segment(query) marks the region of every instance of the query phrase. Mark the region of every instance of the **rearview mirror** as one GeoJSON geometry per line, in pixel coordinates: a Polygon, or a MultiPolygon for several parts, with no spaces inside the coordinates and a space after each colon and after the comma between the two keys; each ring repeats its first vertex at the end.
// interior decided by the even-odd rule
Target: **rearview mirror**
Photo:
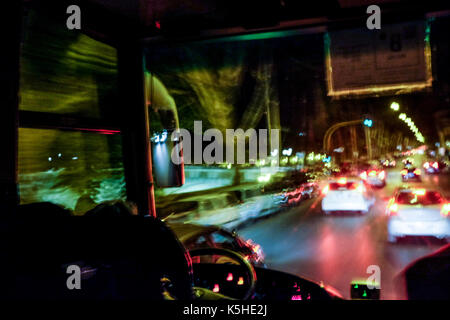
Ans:
{"type": "Polygon", "coordinates": [[[353,281],[351,284],[351,299],[360,300],[379,300],[380,298],[380,294],[381,290],[379,286],[375,286],[373,285],[369,287],[369,286],[370,285],[363,281],[353,281]]]}
{"type": "Polygon", "coordinates": [[[151,142],[152,150],[151,149],[152,154],[153,176],[154,176],[156,185],[161,188],[178,187],[182,186],[185,182],[184,169],[184,163],[176,164],[172,161],[171,156],[175,146],[175,142],[170,139],[172,131],[164,130],[162,133],[158,132],[153,135],[151,142]]]}

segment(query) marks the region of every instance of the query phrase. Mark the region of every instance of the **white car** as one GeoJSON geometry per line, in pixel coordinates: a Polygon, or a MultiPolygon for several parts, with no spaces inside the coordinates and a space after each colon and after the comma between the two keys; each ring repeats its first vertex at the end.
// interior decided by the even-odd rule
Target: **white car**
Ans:
{"type": "Polygon", "coordinates": [[[386,212],[389,217],[388,224],[388,241],[394,243],[401,237],[410,236],[433,236],[441,239],[450,238],[450,229],[449,204],[441,194],[437,191],[431,191],[424,189],[414,188],[408,189],[399,189],[389,201],[386,212]]]}
{"type": "Polygon", "coordinates": [[[329,181],[328,185],[322,190],[323,197],[321,205],[322,207],[322,211],[326,214],[330,214],[333,212],[349,212],[368,213],[374,202],[374,198],[369,195],[363,182],[361,179],[343,177],[336,180],[329,181]]]}

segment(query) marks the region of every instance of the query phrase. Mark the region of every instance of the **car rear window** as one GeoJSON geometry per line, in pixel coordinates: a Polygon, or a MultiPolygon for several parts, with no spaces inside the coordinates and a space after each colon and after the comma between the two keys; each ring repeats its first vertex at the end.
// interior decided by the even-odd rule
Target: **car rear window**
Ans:
{"type": "Polygon", "coordinates": [[[417,205],[415,204],[427,205],[440,204],[444,202],[444,200],[440,194],[439,192],[433,191],[428,191],[424,193],[426,194],[420,194],[416,192],[402,192],[398,195],[396,203],[400,204],[404,204],[417,205]]]}
{"type": "Polygon", "coordinates": [[[348,182],[344,184],[339,184],[341,183],[333,182],[335,183],[330,183],[330,190],[352,190],[357,188],[357,183],[353,182],[348,182]]]}

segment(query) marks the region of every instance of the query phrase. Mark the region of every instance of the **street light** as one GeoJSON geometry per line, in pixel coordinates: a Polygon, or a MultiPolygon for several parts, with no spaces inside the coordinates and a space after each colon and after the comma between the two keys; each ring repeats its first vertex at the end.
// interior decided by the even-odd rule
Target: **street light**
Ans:
{"type": "Polygon", "coordinates": [[[395,102],[392,102],[390,106],[391,109],[395,111],[398,111],[400,107],[399,103],[395,102]]]}

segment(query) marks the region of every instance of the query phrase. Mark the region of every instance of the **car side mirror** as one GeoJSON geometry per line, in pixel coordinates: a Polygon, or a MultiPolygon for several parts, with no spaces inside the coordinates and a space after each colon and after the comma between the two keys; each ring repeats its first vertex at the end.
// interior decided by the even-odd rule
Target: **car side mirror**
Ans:
{"type": "Polygon", "coordinates": [[[178,142],[175,142],[170,139],[172,131],[165,130],[161,133],[155,133],[151,140],[151,144],[152,148],[151,152],[152,156],[153,174],[157,186],[161,188],[178,187],[182,186],[185,182],[184,165],[182,160],[180,164],[176,164],[173,162],[171,157],[178,142]]]}
{"type": "Polygon", "coordinates": [[[380,296],[381,290],[379,286],[370,286],[366,283],[361,281],[352,281],[350,291],[351,295],[351,299],[358,300],[380,300],[380,296]]]}

